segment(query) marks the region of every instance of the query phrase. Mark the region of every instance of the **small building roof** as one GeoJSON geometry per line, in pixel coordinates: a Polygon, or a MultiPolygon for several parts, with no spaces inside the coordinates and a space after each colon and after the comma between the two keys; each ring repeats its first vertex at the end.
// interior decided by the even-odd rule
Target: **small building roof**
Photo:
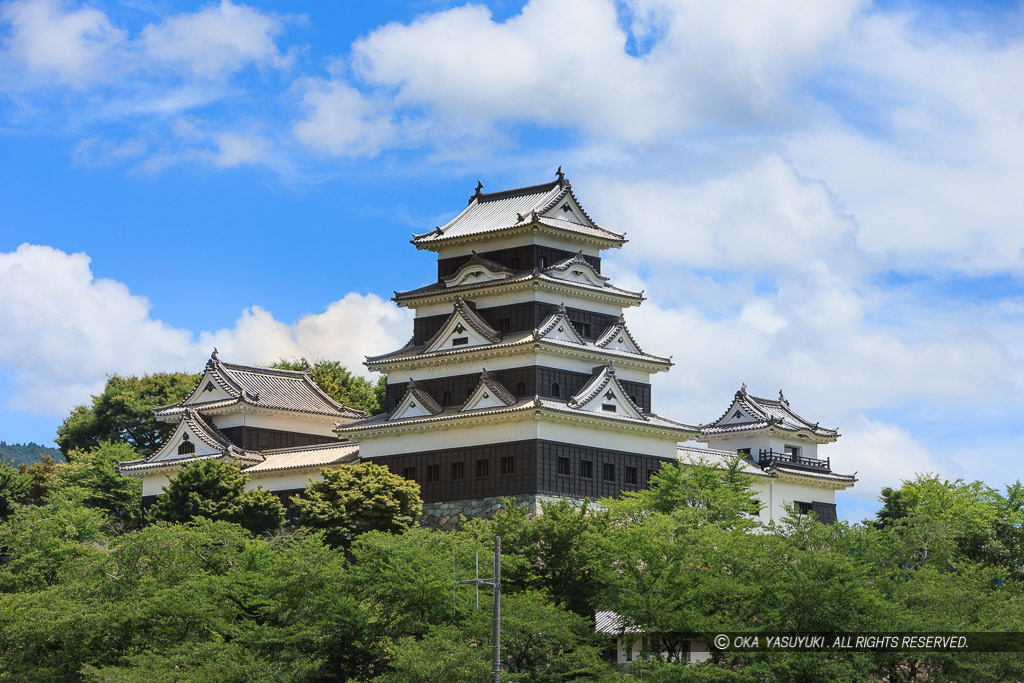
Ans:
{"type": "MultiPolygon", "coordinates": [[[[736,452],[716,449],[704,448],[679,444],[677,448],[677,459],[686,462],[702,461],[717,468],[723,468],[738,455],[736,452]]],[[[769,477],[773,476],[761,468],[749,457],[743,457],[741,472],[754,476],[769,477]]]]}
{"type": "Polygon", "coordinates": [[[835,441],[839,436],[838,430],[821,427],[818,423],[812,423],[795,412],[781,390],[778,399],[768,399],[753,396],[747,393],[745,385],[736,393],[732,403],[722,416],[713,422],[701,426],[701,433],[704,437],[726,434],[756,431],[771,428],[791,432],[805,432],[821,442],[835,441]]]}
{"type": "Polygon", "coordinates": [[[467,208],[446,224],[426,233],[413,235],[412,243],[419,248],[426,248],[503,231],[541,226],[557,231],[606,243],[610,246],[619,246],[626,241],[624,235],[602,228],[590,218],[574,194],[570,182],[559,169],[556,180],[548,183],[490,193],[482,193],[482,183],[478,183],[476,194],[470,197],[467,208]]]}
{"type": "Polygon", "coordinates": [[[609,635],[617,635],[643,633],[643,630],[636,626],[628,623],[622,616],[614,612],[608,611],[599,611],[595,613],[595,632],[600,634],[609,635]]]}
{"type": "Polygon", "coordinates": [[[341,441],[306,446],[262,451],[263,461],[243,470],[245,474],[249,475],[300,469],[321,467],[331,465],[357,463],[359,459],[359,444],[341,441]]]}
{"type": "Polygon", "coordinates": [[[333,418],[358,419],[366,417],[367,413],[343,405],[335,401],[317,386],[310,372],[286,370],[226,363],[220,360],[215,349],[207,363],[202,377],[188,397],[178,403],[155,409],[156,418],[170,418],[183,414],[186,408],[202,411],[206,411],[244,404],[256,407],[326,416],[333,418]],[[211,399],[204,398],[208,391],[211,399]]]}

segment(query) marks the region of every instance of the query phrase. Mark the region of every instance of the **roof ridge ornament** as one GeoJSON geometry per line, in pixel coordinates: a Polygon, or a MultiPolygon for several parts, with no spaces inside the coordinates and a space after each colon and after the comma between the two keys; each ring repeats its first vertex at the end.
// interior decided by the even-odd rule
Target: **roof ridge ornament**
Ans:
{"type": "Polygon", "coordinates": [[[563,166],[559,165],[556,171],[556,176],[558,180],[559,187],[564,187],[565,175],[563,171],[562,172],[562,167],[563,166]]]}
{"type": "Polygon", "coordinates": [[[788,406],[790,404],[784,395],[782,388],[779,391],[779,401],[784,404],[788,406]]]}

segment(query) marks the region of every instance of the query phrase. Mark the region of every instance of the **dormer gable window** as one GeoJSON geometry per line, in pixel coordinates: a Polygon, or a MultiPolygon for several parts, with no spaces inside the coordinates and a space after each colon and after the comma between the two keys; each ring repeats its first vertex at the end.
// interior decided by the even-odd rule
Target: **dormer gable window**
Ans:
{"type": "Polygon", "coordinates": [[[182,437],[182,441],[177,448],[177,454],[180,456],[194,454],[196,449],[194,443],[189,440],[189,436],[186,432],[182,437]]]}

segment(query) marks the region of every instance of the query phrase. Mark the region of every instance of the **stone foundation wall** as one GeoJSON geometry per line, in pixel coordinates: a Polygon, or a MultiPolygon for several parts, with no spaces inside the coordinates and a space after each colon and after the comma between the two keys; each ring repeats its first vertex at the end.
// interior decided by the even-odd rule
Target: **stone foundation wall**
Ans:
{"type": "MultiPolygon", "coordinates": [[[[463,514],[467,519],[476,518],[491,519],[504,507],[504,497],[487,497],[484,498],[423,504],[423,512],[419,520],[420,524],[426,527],[444,530],[450,530],[457,527],[463,514]]],[[[542,514],[541,504],[554,502],[560,500],[568,500],[578,505],[582,505],[584,499],[540,494],[509,496],[519,505],[526,505],[529,516],[542,514]]]]}

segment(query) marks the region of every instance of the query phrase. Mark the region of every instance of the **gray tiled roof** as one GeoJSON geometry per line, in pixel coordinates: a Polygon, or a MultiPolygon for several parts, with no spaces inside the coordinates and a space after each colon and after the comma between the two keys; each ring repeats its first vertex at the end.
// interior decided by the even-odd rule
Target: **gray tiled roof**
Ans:
{"type": "Polygon", "coordinates": [[[463,411],[465,406],[474,395],[482,383],[495,398],[507,406],[516,403],[516,399],[500,381],[491,373],[483,369],[478,385],[472,390],[463,405],[463,411]]]}
{"type": "Polygon", "coordinates": [[[851,483],[857,481],[855,474],[845,474],[829,472],[821,472],[804,469],[798,469],[781,466],[777,464],[773,464],[765,468],[769,471],[775,471],[786,474],[814,478],[851,483]]]}
{"type": "Polygon", "coordinates": [[[119,470],[123,472],[129,472],[177,464],[227,456],[239,460],[253,462],[258,462],[263,459],[259,452],[244,450],[234,444],[212,424],[206,421],[200,413],[187,407],[182,412],[182,421],[186,428],[209,447],[218,450],[218,453],[202,456],[191,455],[172,460],[154,460],[160,451],[142,459],[131,461],[123,461],[119,463],[119,470]]]}
{"type": "Polygon", "coordinates": [[[595,632],[606,635],[614,635],[642,633],[643,630],[633,625],[627,623],[625,619],[620,615],[614,612],[608,611],[599,611],[595,613],[595,632]]]}
{"type": "Polygon", "coordinates": [[[389,353],[377,356],[367,357],[366,364],[371,366],[378,363],[390,361],[407,360],[418,358],[431,358],[470,353],[483,349],[498,349],[529,345],[535,342],[563,347],[569,349],[588,349],[602,355],[610,355],[620,359],[670,365],[671,359],[647,354],[638,355],[628,352],[598,347],[594,343],[585,341],[584,346],[563,340],[547,338],[538,339],[534,330],[527,330],[513,333],[506,333],[502,341],[491,345],[464,348],[446,349],[425,353],[428,344],[410,345],[389,353]]]}
{"type": "Polygon", "coordinates": [[[507,278],[457,285],[449,287],[444,283],[434,283],[415,289],[402,292],[395,291],[393,300],[398,302],[441,294],[447,294],[454,293],[463,294],[470,291],[496,289],[515,284],[537,281],[549,284],[566,286],[590,292],[597,292],[642,301],[644,297],[644,292],[635,292],[607,284],[599,286],[549,275],[546,271],[533,271],[507,278]]]}
{"type": "MultiPolygon", "coordinates": [[[[725,467],[730,460],[737,457],[737,453],[730,451],[689,446],[679,444],[677,448],[677,457],[681,460],[688,460],[692,461],[701,460],[717,467],[725,467]]],[[[772,475],[764,471],[751,458],[747,457],[742,459],[742,471],[747,474],[764,477],[771,477],[772,475]]]]}
{"type": "Polygon", "coordinates": [[[733,402],[725,413],[715,421],[701,427],[702,434],[709,435],[750,431],[773,427],[788,431],[807,431],[824,438],[833,440],[839,437],[838,430],[821,427],[818,423],[811,423],[793,411],[781,391],[779,399],[769,399],[752,396],[742,389],[736,393],[733,402]],[[725,422],[738,406],[754,419],[748,421],[726,424],[725,422]]]}
{"type": "Polygon", "coordinates": [[[536,397],[519,399],[514,405],[463,412],[460,406],[444,408],[439,414],[404,418],[391,419],[386,415],[380,415],[359,421],[340,425],[334,430],[339,434],[356,433],[386,425],[391,426],[448,421],[473,416],[513,413],[538,409],[549,412],[579,415],[613,423],[632,424],[638,426],[680,431],[695,435],[699,428],[654,414],[646,414],[645,419],[639,419],[620,414],[581,410],[570,407],[567,401],[561,401],[536,397]]]}
{"type": "MultiPolygon", "coordinates": [[[[243,403],[258,407],[323,415],[338,418],[359,418],[367,416],[365,412],[349,408],[333,400],[317,386],[311,375],[304,372],[225,363],[212,356],[206,366],[219,386],[232,397],[215,401],[190,403],[187,407],[196,410],[208,410],[243,403]]],[[[183,413],[187,405],[183,402],[156,409],[156,417],[169,417],[183,413]]]]}
{"type": "Polygon", "coordinates": [[[246,474],[255,474],[338,464],[356,463],[359,459],[359,444],[336,442],[298,447],[262,451],[264,461],[243,470],[246,474]]]}
{"type": "Polygon", "coordinates": [[[594,227],[582,225],[559,218],[538,216],[570,195],[582,211],[582,206],[572,191],[570,182],[565,178],[548,183],[493,193],[481,193],[471,197],[467,208],[446,224],[432,231],[414,236],[412,242],[419,246],[539,223],[558,229],[603,240],[620,243],[625,241],[624,236],[599,226],[584,214],[594,227]]]}

